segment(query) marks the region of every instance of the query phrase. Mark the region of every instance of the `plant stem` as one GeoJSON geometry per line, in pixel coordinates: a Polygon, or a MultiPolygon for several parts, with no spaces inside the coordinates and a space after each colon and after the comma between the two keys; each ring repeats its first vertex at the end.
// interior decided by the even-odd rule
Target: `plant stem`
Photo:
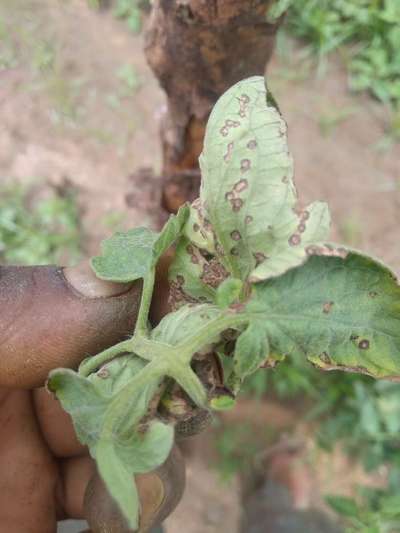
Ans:
{"type": "Polygon", "coordinates": [[[180,344],[176,345],[176,350],[179,354],[178,356],[185,362],[190,362],[193,354],[208,344],[221,333],[227,329],[237,327],[246,324],[249,320],[249,316],[243,313],[241,314],[228,314],[230,315],[225,314],[207,323],[196,333],[180,344]]]}
{"type": "Polygon", "coordinates": [[[155,280],[155,267],[152,267],[148,274],[144,279],[141,302],[137,321],[134,333],[135,336],[138,335],[148,336],[148,317],[150,309],[154,286],[155,280]]]}
{"type": "Polygon", "coordinates": [[[130,339],[121,342],[107,349],[92,357],[87,360],[82,362],[79,368],[79,374],[85,377],[89,376],[93,372],[99,368],[99,367],[123,353],[132,352],[131,343],[130,339]]]}

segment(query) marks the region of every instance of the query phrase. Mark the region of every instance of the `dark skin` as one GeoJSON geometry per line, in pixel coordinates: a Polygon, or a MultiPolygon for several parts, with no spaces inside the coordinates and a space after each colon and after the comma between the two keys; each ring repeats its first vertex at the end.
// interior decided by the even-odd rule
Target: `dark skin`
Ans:
{"type": "MultiPolygon", "coordinates": [[[[0,518],[1,530],[10,533],[56,533],[57,521],[66,518],[86,518],[89,522],[92,533],[121,533],[128,531],[118,510],[106,492],[86,448],[78,442],[69,416],[61,408],[57,400],[47,392],[44,386],[49,370],[59,367],[67,367],[76,369],[82,359],[120,341],[133,332],[141,294],[141,282],[126,285],[104,282],[96,278],[86,263],[79,267],[65,270],[54,267],[0,267],[0,278],[0,518]]],[[[176,451],[167,465],[153,473],[140,476],[138,482],[142,508],[141,531],[145,531],[152,522],[161,520],[176,505],[183,490],[184,477],[182,464],[176,451]]],[[[156,289],[157,299],[152,306],[152,318],[156,323],[165,311],[167,298],[166,263],[160,266],[156,289]]]]}

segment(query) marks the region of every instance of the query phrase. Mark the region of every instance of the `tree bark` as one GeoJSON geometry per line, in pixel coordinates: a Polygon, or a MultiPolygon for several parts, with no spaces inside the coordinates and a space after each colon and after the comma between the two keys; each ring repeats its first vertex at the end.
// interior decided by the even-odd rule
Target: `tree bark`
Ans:
{"type": "Polygon", "coordinates": [[[164,207],[170,212],[175,212],[182,203],[197,197],[200,178],[198,164],[198,158],[201,152],[206,124],[210,111],[221,94],[234,83],[252,75],[262,75],[273,51],[276,32],[283,17],[271,22],[267,21],[267,14],[274,0],[155,0],[146,33],[145,49],[148,62],[156,75],[167,96],[167,111],[162,122],[161,133],[163,152],[163,174],[165,178],[163,196],[164,207]]]}

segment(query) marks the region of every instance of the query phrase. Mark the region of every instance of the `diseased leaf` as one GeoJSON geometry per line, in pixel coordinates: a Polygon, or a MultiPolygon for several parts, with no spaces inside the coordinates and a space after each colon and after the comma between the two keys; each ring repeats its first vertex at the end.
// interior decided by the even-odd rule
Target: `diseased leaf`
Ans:
{"type": "Polygon", "coordinates": [[[266,87],[264,77],[253,77],[236,84],[219,99],[212,112],[207,127],[203,152],[200,158],[202,181],[200,198],[202,215],[196,224],[201,227],[196,234],[213,231],[214,235],[214,247],[217,258],[234,277],[246,280],[250,275],[253,282],[279,275],[305,261],[306,257],[305,246],[327,238],[330,219],[327,205],[318,201],[305,209],[297,208],[297,195],[293,180],[293,163],[287,147],[286,125],[266,87]]]}
{"type": "MultiPolygon", "coordinates": [[[[204,304],[195,306],[187,305],[178,310],[165,316],[158,325],[152,332],[151,339],[174,346],[189,336],[194,332],[205,326],[211,320],[221,315],[221,311],[218,307],[208,304],[204,304]]],[[[210,344],[219,340],[219,336],[207,340],[210,344]]]]}
{"type": "MultiPolygon", "coordinates": [[[[141,371],[146,365],[145,361],[131,354],[124,356],[119,356],[103,366],[96,372],[86,378],[69,369],[57,369],[50,372],[47,384],[48,389],[56,395],[65,410],[71,415],[78,438],[81,442],[90,446],[95,445],[103,428],[104,421],[112,402],[127,383],[141,371]]],[[[140,390],[140,394],[131,395],[129,408],[130,406],[140,418],[146,410],[153,385],[140,390]]],[[[130,419],[126,415],[127,411],[125,411],[125,418],[130,419]]]]}
{"type": "Polygon", "coordinates": [[[130,282],[145,277],[152,267],[154,259],[154,247],[158,237],[156,233],[145,227],[141,227],[124,232],[117,232],[110,238],[103,241],[101,247],[103,255],[92,258],[91,263],[93,269],[97,276],[101,279],[119,282],[130,282]]]}
{"type": "Polygon", "coordinates": [[[117,232],[110,238],[103,241],[101,246],[103,255],[92,258],[91,265],[97,276],[102,279],[118,282],[130,282],[146,276],[161,256],[179,237],[189,214],[189,206],[183,206],[176,216],[171,216],[159,235],[145,227],[136,228],[125,232],[117,232]]]}
{"type": "Polygon", "coordinates": [[[380,378],[400,375],[400,288],[391,272],[385,267],[372,259],[350,251],[346,257],[311,257],[303,266],[296,268],[277,278],[254,286],[254,297],[245,310],[254,318],[263,319],[257,323],[268,335],[272,354],[305,357],[316,366],[326,370],[338,369],[362,373],[380,378]]]}
{"type": "Polygon", "coordinates": [[[253,320],[244,332],[239,337],[236,343],[234,357],[234,369],[235,375],[242,379],[254,372],[267,360],[269,353],[268,337],[262,323],[258,323],[258,320],[253,320]]]}
{"type": "Polygon", "coordinates": [[[208,262],[200,252],[199,248],[192,244],[185,238],[181,238],[176,250],[175,257],[169,271],[171,298],[176,309],[177,308],[188,303],[194,303],[213,302],[215,298],[215,288],[211,285],[203,281],[209,279],[205,275],[210,272],[209,277],[212,275],[212,269],[208,262]]]}

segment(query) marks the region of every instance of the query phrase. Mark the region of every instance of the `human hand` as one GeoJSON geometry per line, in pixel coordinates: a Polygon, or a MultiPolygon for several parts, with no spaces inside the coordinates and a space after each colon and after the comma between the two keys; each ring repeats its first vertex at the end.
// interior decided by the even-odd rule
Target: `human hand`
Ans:
{"type": "MultiPolygon", "coordinates": [[[[86,263],[76,268],[64,269],[53,267],[0,267],[0,274],[0,467],[0,530],[9,533],[55,533],[58,520],[68,518],[86,518],[93,532],[122,533],[128,530],[118,509],[107,493],[86,448],[77,440],[69,415],[63,411],[57,400],[45,390],[44,384],[50,370],[59,367],[76,368],[82,359],[112,345],[132,333],[136,321],[141,289],[140,281],[127,285],[105,282],[96,278],[86,263]]],[[[150,525],[161,520],[173,510],[182,495],[184,483],[184,466],[176,448],[166,463],[154,472],[136,477],[141,503],[141,531],[146,531],[150,525]]],[[[152,309],[155,321],[163,314],[163,306],[167,300],[167,285],[160,278],[156,288],[157,299],[152,309]]],[[[159,273],[163,274],[167,270],[162,263],[159,273]]]]}

